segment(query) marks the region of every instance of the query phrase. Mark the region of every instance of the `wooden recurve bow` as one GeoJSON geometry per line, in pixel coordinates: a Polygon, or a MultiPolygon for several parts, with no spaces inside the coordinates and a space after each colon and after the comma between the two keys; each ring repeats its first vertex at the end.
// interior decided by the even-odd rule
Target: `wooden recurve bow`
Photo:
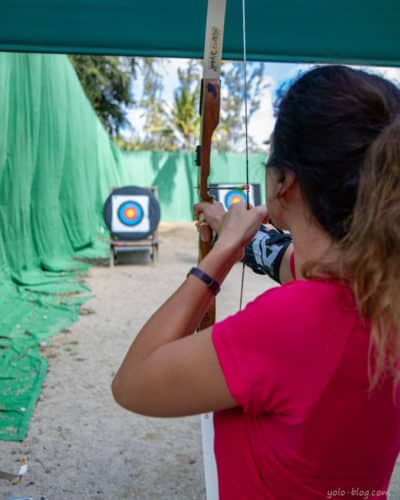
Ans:
{"type": "MultiPolygon", "coordinates": [[[[200,113],[201,117],[200,128],[200,144],[197,149],[197,164],[199,168],[199,200],[209,202],[214,200],[208,193],[208,180],[210,172],[212,137],[219,121],[220,107],[220,78],[223,38],[226,4],[226,0],[209,0],[208,4],[203,67],[203,77],[201,85],[201,92],[200,113]]],[[[203,259],[211,249],[213,236],[210,226],[206,231],[203,223],[201,234],[203,238],[199,237],[199,262],[203,259]],[[206,233],[208,233],[207,241],[203,241],[206,233]]],[[[216,304],[213,298],[199,325],[199,330],[209,327],[215,322],[216,304]]]]}

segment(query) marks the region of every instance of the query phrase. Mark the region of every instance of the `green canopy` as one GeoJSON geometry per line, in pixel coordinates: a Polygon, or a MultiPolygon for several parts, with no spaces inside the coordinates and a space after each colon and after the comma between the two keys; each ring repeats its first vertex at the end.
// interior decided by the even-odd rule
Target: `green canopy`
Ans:
{"type": "MultiPolygon", "coordinates": [[[[132,0],[1,0],[0,5],[0,50],[74,53],[126,54],[148,56],[183,57],[203,57],[203,49],[207,0],[156,0],[141,2],[132,0]]],[[[279,61],[327,61],[383,65],[400,65],[400,2],[396,0],[336,0],[332,2],[317,0],[247,0],[247,49],[249,59],[279,61]]],[[[242,27],[241,0],[228,0],[224,42],[224,58],[242,59],[242,27]]]]}

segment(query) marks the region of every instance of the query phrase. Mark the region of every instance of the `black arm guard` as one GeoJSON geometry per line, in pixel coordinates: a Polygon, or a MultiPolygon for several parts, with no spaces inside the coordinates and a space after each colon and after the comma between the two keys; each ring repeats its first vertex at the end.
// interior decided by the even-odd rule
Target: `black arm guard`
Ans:
{"type": "Polygon", "coordinates": [[[258,274],[267,274],[276,281],[280,283],[279,276],[280,265],[283,256],[292,239],[290,235],[279,231],[275,229],[268,229],[262,225],[251,241],[245,248],[245,255],[243,262],[255,272],[258,274]]]}

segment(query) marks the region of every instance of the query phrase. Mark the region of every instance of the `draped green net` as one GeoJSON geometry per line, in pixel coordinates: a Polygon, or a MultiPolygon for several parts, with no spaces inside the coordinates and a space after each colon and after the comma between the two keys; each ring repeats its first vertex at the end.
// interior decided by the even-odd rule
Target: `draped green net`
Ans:
{"type": "Polygon", "coordinates": [[[99,122],[80,86],[74,71],[66,57],[18,54],[0,54],[0,193],[0,439],[17,440],[24,438],[46,372],[47,362],[40,354],[41,342],[65,328],[78,318],[80,304],[90,296],[82,278],[88,267],[85,258],[107,256],[106,238],[101,239],[103,228],[100,207],[111,186],[124,183],[120,155],[99,122]]]}

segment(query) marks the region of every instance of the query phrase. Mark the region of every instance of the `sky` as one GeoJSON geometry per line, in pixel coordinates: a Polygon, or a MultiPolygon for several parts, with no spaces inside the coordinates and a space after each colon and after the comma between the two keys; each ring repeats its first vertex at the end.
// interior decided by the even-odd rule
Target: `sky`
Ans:
{"type": "MultiPolygon", "coordinates": [[[[261,148],[264,148],[263,144],[270,135],[274,127],[273,105],[276,91],[280,86],[284,82],[291,79],[301,71],[305,71],[315,65],[312,64],[274,63],[266,63],[266,78],[265,83],[270,83],[260,100],[261,104],[260,108],[253,116],[248,125],[248,133],[261,148]]],[[[162,63],[163,64],[164,82],[164,99],[171,104],[173,96],[173,93],[178,84],[177,71],[178,67],[184,67],[187,63],[187,59],[164,59],[162,63]]],[[[400,85],[400,68],[384,67],[364,67],[364,69],[376,72],[400,85]]],[[[133,108],[128,111],[128,119],[140,133],[141,126],[143,119],[137,109],[133,108]]],[[[135,94],[139,96],[142,83],[139,78],[135,83],[135,94]]],[[[130,134],[127,130],[124,134],[127,139],[130,134]]],[[[243,127],[244,125],[244,112],[243,114],[243,127]]]]}

